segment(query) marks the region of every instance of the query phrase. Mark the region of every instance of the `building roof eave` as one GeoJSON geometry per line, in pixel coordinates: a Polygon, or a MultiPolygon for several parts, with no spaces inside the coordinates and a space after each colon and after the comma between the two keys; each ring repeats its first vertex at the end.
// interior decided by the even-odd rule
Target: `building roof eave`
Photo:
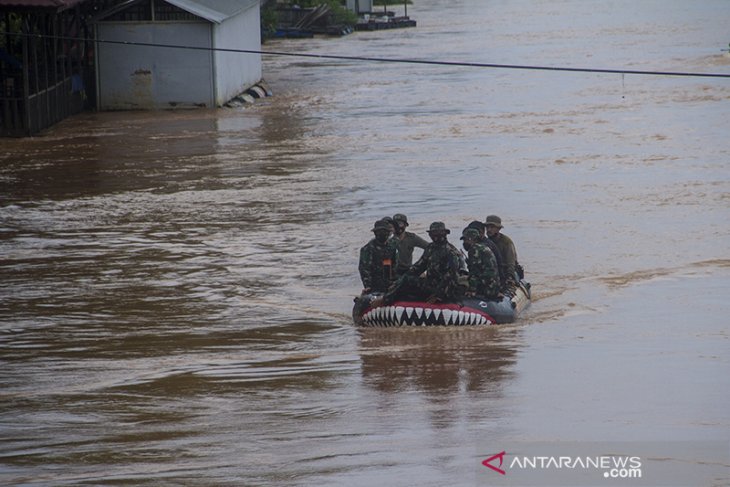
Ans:
{"type": "Polygon", "coordinates": [[[231,17],[260,3],[260,0],[164,0],[168,3],[211,22],[220,23],[231,17]]]}

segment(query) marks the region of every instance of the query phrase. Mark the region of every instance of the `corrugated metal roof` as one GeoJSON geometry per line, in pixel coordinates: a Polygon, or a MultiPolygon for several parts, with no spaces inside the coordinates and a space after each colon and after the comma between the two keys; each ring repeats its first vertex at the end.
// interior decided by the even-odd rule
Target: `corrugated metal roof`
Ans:
{"type": "Polygon", "coordinates": [[[260,0],[165,0],[166,2],[211,22],[220,23],[228,18],[232,17],[239,13],[260,3],[260,0]]]}
{"type": "Polygon", "coordinates": [[[0,6],[17,7],[44,8],[53,8],[64,9],[82,2],[86,0],[0,0],[0,6]]]}

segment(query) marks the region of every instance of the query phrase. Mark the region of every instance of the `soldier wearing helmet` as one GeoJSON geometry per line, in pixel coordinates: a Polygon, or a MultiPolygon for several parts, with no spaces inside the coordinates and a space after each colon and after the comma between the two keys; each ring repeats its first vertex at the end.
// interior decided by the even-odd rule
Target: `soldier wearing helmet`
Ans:
{"type": "Polygon", "coordinates": [[[405,230],[409,225],[406,215],[399,213],[393,216],[394,228],[395,229],[393,238],[398,246],[398,261],[396,267],[396,274],[399,276],[404,274],[411,267],[413,259],[413,252],[415,248],[426,249],[428,245],[427,241],[414,233],[405,230]]]}
{"type": "Polygon", "coordinates": [[[391,233],[391,224],[384,220],[377,220],[372,231],[375,237],[361,248],[358,268],[363,285],[363,294],[374,292],[385,292],[391,284],[395,276],[395,266],[397,259],[397,249],[389,240],[391,233]]]}

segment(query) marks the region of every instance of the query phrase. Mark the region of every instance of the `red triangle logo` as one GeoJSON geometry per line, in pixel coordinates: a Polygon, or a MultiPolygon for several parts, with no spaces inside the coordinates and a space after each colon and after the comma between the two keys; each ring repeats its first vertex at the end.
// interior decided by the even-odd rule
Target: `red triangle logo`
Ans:
{"type": "Polygon", "coordinates": [[[507,452],[503,451],[490,457],[481,462],[483,465],[493,470],[502,475],[506,475],[506,472],[500,468],[503,464],[503,459],[506,453],[507,452]],[[495,461],[499,457],[499,467],[494,466],[490,462],[495,461]]]}

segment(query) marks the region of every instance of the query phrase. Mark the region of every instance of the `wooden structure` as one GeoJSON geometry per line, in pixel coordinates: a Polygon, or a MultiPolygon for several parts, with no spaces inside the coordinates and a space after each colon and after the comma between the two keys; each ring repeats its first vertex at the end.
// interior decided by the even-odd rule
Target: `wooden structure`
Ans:
{"type": "Polygon", "coordinates": [[[76,39],[90,37],[83,23],[81,4],[86,0],[0,0],[0,86],[0,136],[30,136],[85,108],[88,90],[84,87],[93,82],[93,52],[91,43],[76,39]]]}

